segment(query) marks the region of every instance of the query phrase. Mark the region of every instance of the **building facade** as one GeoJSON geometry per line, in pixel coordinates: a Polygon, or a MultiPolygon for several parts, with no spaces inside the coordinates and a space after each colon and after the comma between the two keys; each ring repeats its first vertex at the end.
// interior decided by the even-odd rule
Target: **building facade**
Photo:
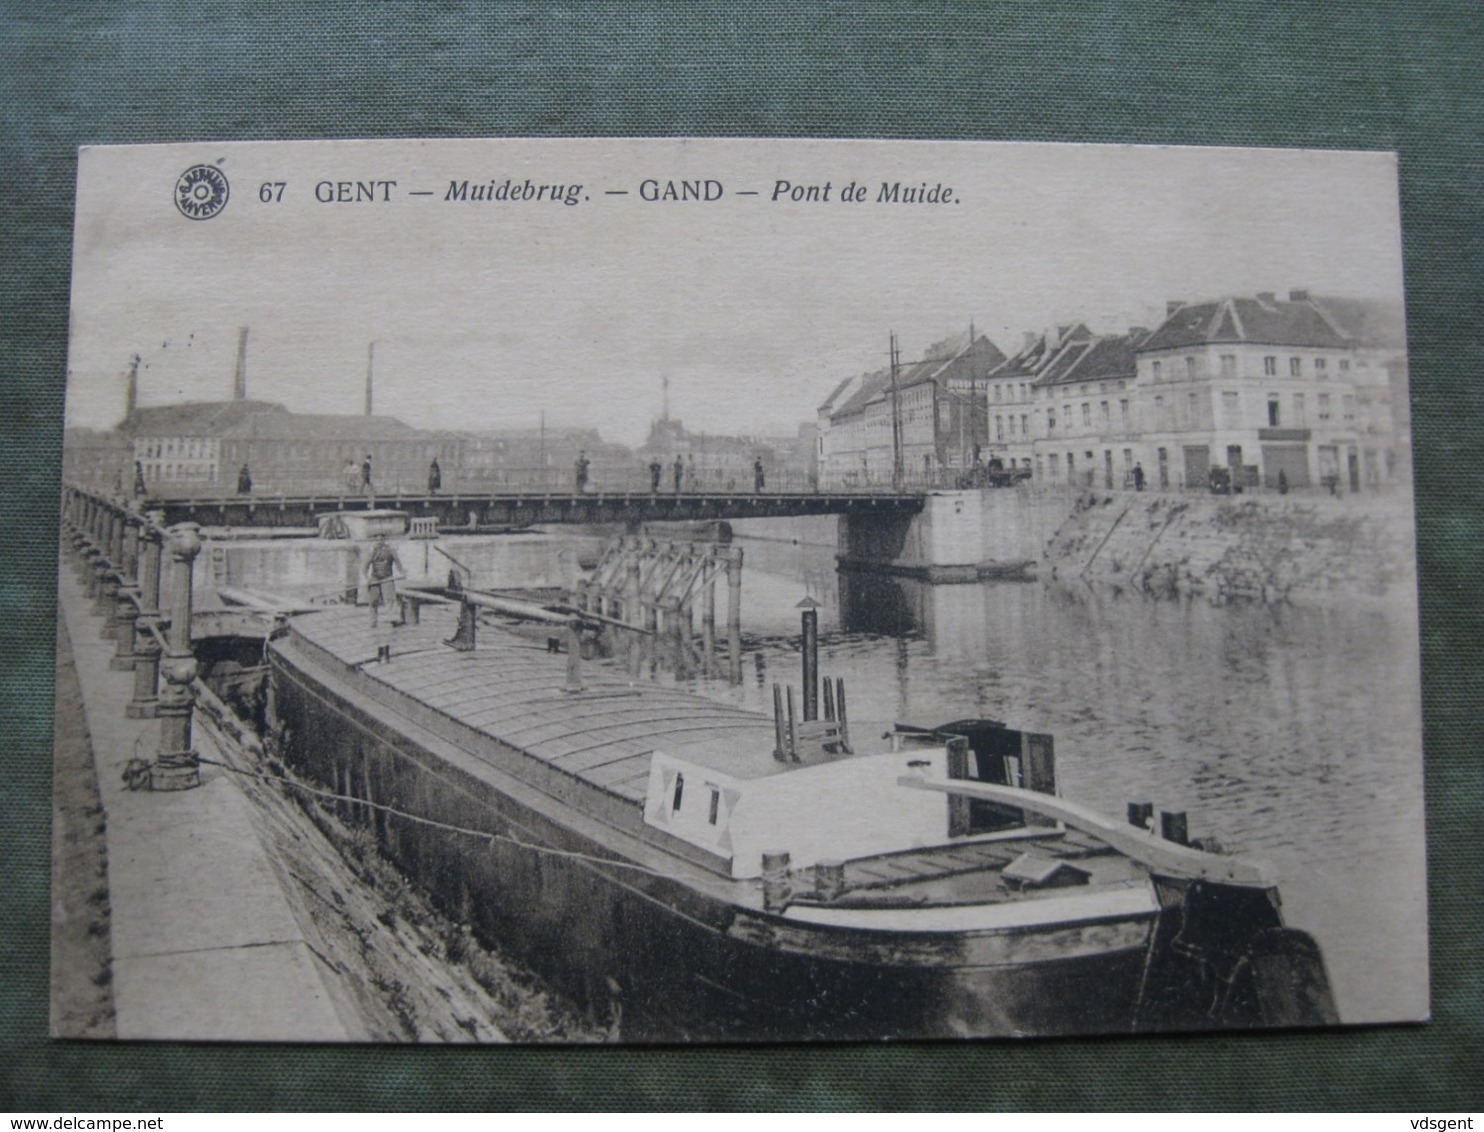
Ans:
{"type": "MultiPolygon", "coordinates": [[[[956,387],[947,386],[942,368],[898,381],[896,414],[908,473],[961,466],[969,447],[951,443],[959,427],[986,459],[999,458],[1007,467],[1030,470],[1035,481],[1082,487],[1125,488],[1139,481],[1155,489],[1207,489],[1214,477],[1240,487],[1373,489],[1409,474],[1404,331],[1400,308],[1361,299],[1320,299],[1296,289],[1283,298],[1269,292],[1190,303],[1170,302],[1163,322],[1152,331],[1136,327],[1122,334],[1097,334],[1079,322],[1028,335],[1020,352],[956,387]]],[[[825,483],[890,482],[893,452],[890,376],[876,373],[840,385],[818,412],[821,473],[825,483]]]]}

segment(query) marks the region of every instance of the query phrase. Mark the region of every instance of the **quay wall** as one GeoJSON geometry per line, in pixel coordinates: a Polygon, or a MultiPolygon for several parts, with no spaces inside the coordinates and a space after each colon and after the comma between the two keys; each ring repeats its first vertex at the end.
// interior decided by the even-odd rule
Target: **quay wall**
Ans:
{"type": "Polygon", "coordinates": [[[1359,600],[1409,596],[1415,592],[1415,546],[1410,496],[1402,490],[1381,495],[1280,495],[1214,496],[1202,494],[1104,492],[1078,495],[1045,547],[1040,569],[1043,577],[1120,585],[1157,597],[1197,595],[1213,600],[1359,600]]]}

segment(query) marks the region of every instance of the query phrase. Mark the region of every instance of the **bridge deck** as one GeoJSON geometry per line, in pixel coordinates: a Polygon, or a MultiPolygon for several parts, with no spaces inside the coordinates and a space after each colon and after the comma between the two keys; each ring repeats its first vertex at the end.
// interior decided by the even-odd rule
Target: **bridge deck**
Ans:
{"type": "Polygon", "coordinates": [[[816,492],[708,493],[589,492],[584,494],[551,492],[381,494],[373,496],[319,494],[270,496],[243,495],[179,498],[153,498],[143,501],[144,509],[163,511],[167,525],[190,520],[205,525],[260,527],[311,526],[319,514],[376,507],[403,510],[412,515],[437,517],[440,527],[494,527],[536,524],[722,520],[879,512],[917,513],[924,508],[925,493],[843,491],[816,492]]]}

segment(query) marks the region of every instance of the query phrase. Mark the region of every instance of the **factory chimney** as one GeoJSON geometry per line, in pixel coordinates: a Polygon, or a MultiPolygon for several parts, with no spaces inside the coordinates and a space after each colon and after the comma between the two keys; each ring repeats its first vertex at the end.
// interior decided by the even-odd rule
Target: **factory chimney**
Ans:
{"type": "Polygon", "coordinates": [[[375,342],[371,341],[368,345],[368,354],[364,400],[364,414],[368,417],[373,416],[373,385],[374,351],[375,342]]]}
{"type": "Polygon", "coordinates": [[[239,332],[239,337],[236,364],[234,375],[233,401],[243,401],[247,399],[247,375],[246,364],[249,327],[240,327],[239,332]]]}
{"type": "Polygon", "coordinates": [[[125,423],[132,417],[137,407],[138,397],[138,373],[141,361],[140,355],[134,354],[131,358],[126,390],[126,402],[124,419],[125,423]]]}

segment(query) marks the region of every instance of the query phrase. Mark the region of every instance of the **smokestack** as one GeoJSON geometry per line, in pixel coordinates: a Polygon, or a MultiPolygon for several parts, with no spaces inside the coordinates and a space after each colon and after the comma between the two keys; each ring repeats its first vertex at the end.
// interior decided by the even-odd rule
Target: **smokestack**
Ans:
{"type": "Polygon", "coordinates": [[[242,326],[239,330],[239,338],[234,380],[233,401],[243,401],[247,399],[247,379],[246,362],[249,328],[242,326]]]}
{"type": "Polygon", "coordinates": [[[364,399],[364,414],[368,417],[373,416],[373,387],[374,353],[375,341],[368,343],[368,355],[364,399]]]}
{"type": "Polygon", "coordinates": [[[138,373],[141,360],[139,354],[133,354],[131,358],[126,390],[126,404],[124,421],[128,421],[132,416],[137,408],[138,394],[138,373]]]}

